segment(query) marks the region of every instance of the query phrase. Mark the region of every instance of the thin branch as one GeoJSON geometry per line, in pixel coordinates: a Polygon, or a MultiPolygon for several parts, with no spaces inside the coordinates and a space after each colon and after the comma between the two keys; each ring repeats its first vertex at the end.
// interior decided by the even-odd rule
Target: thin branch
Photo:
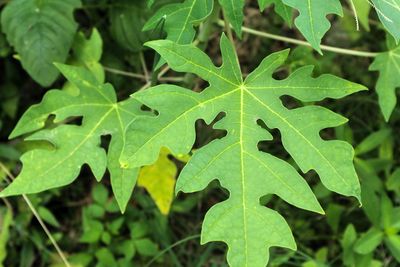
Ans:
{"type": "MultiPolygon", "coordinates": [[[[255,35],[261,37],[272,39],[284,42],[289,43],[311,47],[311,46],[308,42],[292,38],[282,36],[259,31],[246,27],[242,27],[243,32],[244,32],[255,35]]],[[[374,52],[360,51],[329,46],[325,45],[320,46],[322,50],[329,51],[342,54],[363,57],[376,57],[379,53],[374,52]]],[[[224,27],[224,21],[220,20],[219,19],[218,24],[219,26],[224,27]]]]}
{"type": "Polygon", "coordinates": [[[191,240],[200,238],[200,236],[198,233],[197,235],[193,235],[185,238],[176,242],[163,250],[152,258],[145,266],[146,267],[150,267],[152,264],[154,262],[163,255],[170,250],[175,247],[183,243],[187,242],[191,240]]]}
{"type": "Polygon", "coordinates": [[[144,80],[146,81],[146,77],[145,75],[129,72],[116,69],[104,66],[103,65],[104,70],[111,73],[125,76],[139,79],[144,80]]]}
{"type": "MultiPolygon", "coordinates": [[[[22,196],[25,201],[32,212],[34,216],[38,221],[45,233],[48,237],[52,244],[55,248],[61,259],[65,265],[67,267],[71,267],[71,266],[63,252],[58,245],[56,241],[49,230],[46,225],[41,218],[38,212],[28,197],[24,194],[22,194],[22,196]]],[[[16,178],[13,175],[5,165],[1,162],[0,163],[0,167],[8,177],[6,177],[7,182],[10,183],[16,178]]]]}
{"type": "Polygon", "coordinates": [[[232,31],[232,27],[229,22],[224,11],[222,11],[224,20],[223,21],[223,25],[227,34],[229,39],[230,39],[231,43],[234,44],[234,40],[232,31]]]}
{"type": "Polygon", "coordinates": [[[150,80],[150,76],[148,70],[144,57],[143,52],[140,52],[139,57],[140,55],[140,59],[142,66],[145,78],[146,78],[146,82],[148,82],[150,80]]]}

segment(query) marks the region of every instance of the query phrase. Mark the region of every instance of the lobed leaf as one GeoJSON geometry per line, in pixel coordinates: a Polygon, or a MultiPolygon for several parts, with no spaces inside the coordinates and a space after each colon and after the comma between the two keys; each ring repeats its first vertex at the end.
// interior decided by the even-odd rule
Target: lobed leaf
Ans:
{"type": "Polygon", "coordinates": [[[400,0],[371,0],[377,13],[380,20],[384,26],[388,31],[395,39],[397,43],[400,39],[400,0]]]}
{"type": "Polygon", "coordinates": [[[8,3],[1,14],[1,22],[3,30],[6,35],[9,42],[21,56],[21,62],[23,67],[29,74],[32,78],[43,86],[49,86],[55,81],[60,72],[54,67],[53,62],[57,62],[64,63],[67,57],[72,44],[77,27],[73,17],[73,10],[81,6],[80,0],[67,0],[63,1],[55,0],[13,0],[8,3]]]}
{"type": "Polygon", "coordinates": [[[379,99],[379,105],[387,122],[390,118],[392,113],[396,105],[397,100],[396,95],[396,88],[400,88],[400,46],[393,50],[379,54],[370,66],[370,70],[380,72],[379,78],[376,85],[376,89],[379,99]]]}
{"type": "Polygon", "coordinates": [[[24,154],[21,158],[23,169],[14,182],[0,193],[1,197],[23,194],[35,193],[69,184],[74,181],[79,174],[82,166],[87,163],[97,180],[101,179],[107,168],[110,172],[113,191],[122,211],[124,210],[131,195],[136,180],[138,169],[122,169],[118,161],[123,146],[124,134],[126,126],[133,121],[140,112],[139,103],[133,99],[118,102],[113,87],[109,84],[102,84],[88,69],[58,64],[57,67],[67,79],[71,83],[80,90],[78,95],[72,95],[67,92],[59,90],[52,90],[46,93],[41,103],[30,107],[22,117],[10,137],[14,137],[33,132],[26,140],[42,140],[53,144],[53,149],[49,150],[41,149],[34,149],[24,154]],[[82,117],[82,125],[63,124],[51,129],[43,129],[50,115],[54,116],[54,123],[60,123],[67,119],[82,117]],[[111,140],[107,151],[100,146],[101,136],[111,135],[111,140]]]}
{"type": "Polygon", "coordinates": [[[160,21],[164,21],[163,29],[167,32],[167,39],[180,44],[188,44],[192,42],[196,33],[194,27],[196,25],[207,18],[212,12],[214,4],[213,0],[187,0],[182,3],[175,3],[164,6],[157,11],[147,22],[143,28],[146,31],[155,29],[160,23],[160,21]]]}
{"type": "Polygon", "coordinates": [[[330,27],[330,21],[325,17],[329,14],[343,15],[342,7],[340,1],[338,0],[320,1],[322,0],[306,0],[308,1],[300,0],[282,0],[284,4],[289,6],[298,10],[300,14],[295,20],[295,25],[300,31],[313,48],[322,53],[320,48],[321,40],[330,27]]]}
{"type": "Polygon", "coordinates": [[[195,122],[202,118],[209,124],[221,111],[226,115],[213,128],[227,130],[227,136],[216,140],[196,151],[178,178],[176,190],[188,193],[203,190],[213,179],[218,179],[221,185],[230,192],[229,198],[211,209],[207,214],[203,223],[202,242],[223,241],[228,245],[228,261],[231,266],[264,266],[268,260],[268,247],[277,246],[295,249],[296,245],[287,223],[277,212],[260,205],[260,198],[273,193],[296,207],[320,213],[324,212],[309,186],[292,165],[274,155],[260,151],[257,144],[261,141],[274,139],[269,131],[258,125],[257,121],[262,120],[269,129],[278,129],[281,133],[283,146],[304,173],[315,169],[326,188],[344,195],[360,198],[360,186],[352,163],[354,152],[349,144],[338,140],[325,141],[318,134],[323,129],[337,126],[346,122],[345,118],[324,108],[311,105],[289,110],[281,103],[280,96],[289,95],[305,102],[319,101],[325,98],[340,98],[366,88],[331,75],[324,75],[312,79],[312,66],[301,68],[284,80],[276,80],[272,78],[273,71],[283,64],[288,54],[288,50],[275,53],[265,58],[258,68],[243,81],[236,53],[227,38],[223,35],[221,43],[223,66],[215,67],[208,56],[193,45],[180,45],[167,40],[149,42],[148,46],[156,50],[176,72],[193,72],[211,85],[199,94],[173,85],[160,85],[133,95],[135,99],[158,112],[157,116],[140,116],[127,129],[125,145],[120,161],[126,168],[134,168],[155,163],[161,148],[166,147],[174,154],[187,154],[195,142],[195,122]]]}
{"type": "MultiPolygon", "coordinates": [[[[244,16],[243,13],[243,9],[245,5],[245,0],[238,0],[234,1],[230,0],[218,0],[223,9],[225,17],[231,24],[236,33],[241,37],[243,20],[244,16]]],[[[259,3],[260,10],[264,10],[268,5],[274,4],[276,12],[291,26],[292,11],[291,8],[283,4],[282,0],[258,0],[258,5],[259,3]]]]}

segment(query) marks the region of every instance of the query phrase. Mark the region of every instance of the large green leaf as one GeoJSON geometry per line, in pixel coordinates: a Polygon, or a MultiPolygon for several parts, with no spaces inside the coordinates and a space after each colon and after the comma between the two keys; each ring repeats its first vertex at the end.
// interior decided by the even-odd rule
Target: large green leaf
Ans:
{"type": "Polygon", "coordinates": [[[360,198],[359,182],[352,163],[354,152],[350,145],[342,141],[325,141],[318,135],[322,129],[337,126],[346,122],[345,118],[322,107],[312,105],[288,110],[282,103],[280,96],[289,95],[305,102],[319,101],[327,97],[339,98],[366,88],[331,75],[324,75],[312,79],[312,66],[301,68],[284,80],[273,79],[272,74],[286,59],[288,50],[275,53],[267,57],[256,70],[243,80],[236,54],[225,35],[221,41],[223,64],[220,68],[214,66],[210,58],[193,45],[179,45],[167,40],[151,42],[147,44],[157,51],[175,71],[195,73],[211,85],[200,94],[174,85],[161,85],[133,95],[139,101],[158,112],[157,116],[140,116],[128,128],[121,163],[127,169],[153,164],[157,159],[160,149],[165,146],[174,154],[185,154],[191,150],[195,139],[195,121],[203,118],[208,124],[224,111],[225,117],[216,123],[214,128],[227,130],[227,136],[214,141],[195,152],[178,179],[176,191],[193,192],[204,189],[215,178],[231,193],[227,200],[213,207],[206,215],[202,232],[202,243],[213,241],[223,241],[229,245],[228,260],[231,266],[264,266],[268,260],[268,247],[275,246],[297,248],[290,230],[284,219],[276,212],[260,205],[260,197],[274,193],[294,206],[319,213],[323,211],[307,183],[292,165],[271,154],[260,151],[257,146],[260,141],[274,139],[270,132],[257,124],[260,119],[269,129],[278,128],[281,134],[283,145],[304,173],[314,169],[328,189],[341,194],[360,198]]]}
{"type": "Polygon", "coordinates": [[[66,185],[74,181],[79,174],[82,165],[87,164],[91,169],[95,177],[100,180],[108,167],[115,196],[122,210],[124,210],[133,190],[137,175],[137,169],[121,169],[118,161],[123,145],[125,127],[136,117],[140,109],[137,101],[131,99],[121,102],[117,102],[115,91],[110,84],[101,84],[90,71],[84,68],[64,65],[56,65],[63,74],[79,91],[79,95],[73,95],[60,90],[50,90],[44,97],[41,103],[33,106],[25,113],[10,136],[14,137],[35,131],[27,140],[43,140],[51,143],[54,148],[50,150],[40,149],[34,149],[24,154],[21,158],[23,169],[14,182],[0,193],[2,197],[20,194],[37,193],[48,189],[66,185]],[[79,116],[83,117],[82,125],[63,124],[51,129],[42,129],[50,115],[55,115],[54,123],[60,123],[65,120],[79,116]],[[111,139],[108,152],[100,146],[101,136],[111,135],[111,139]]]}
{"type": "Polygon", "coordinates": [[[6,35],[8,40],[20,56],[22,65],[32,78],[43,86],[48,86],[52,84],[58,76],[59,72],[53,65],[54,62],[64,63],[67,57],[72,44],[77,27],[73,17],[73,10],[81,5],[80,0],[12,0],[4,9],[1,16],[1,22],[3,30],[6,35]]]}
{"type": "Polygon", "coordinates": [[[396,88],[400,87],[400,46],[392,50],[384,53],[380,53],[375,59],[371,65],[369,69],[373,71],[379,71],[380,73],[379,78],[376,85],[376,90],[379,97],[379,104],[384,116],[387,121],[389,120],[397,101],[396,94],[396,88]]]}
{"type": "Polygon", "coordinates": [[[395,38],[397,42],[400,40],[400,0],[371,0],[382,23],[391,35],[395,38]]]}
{"type": "Polygon", "coordinates": [[[342,16],[343,11],[339,0],[324,0],[326,1],[318,0],[282,0],[284,4],[292,7],[298,10],[300,14],[295,20],[295,25],[301,32],[314,49],[318,50],[321,54],[320,44],[322,38],[329,29],[330,27],[330,23],[326,16],[329,14],[336,14],[342,16]]]}

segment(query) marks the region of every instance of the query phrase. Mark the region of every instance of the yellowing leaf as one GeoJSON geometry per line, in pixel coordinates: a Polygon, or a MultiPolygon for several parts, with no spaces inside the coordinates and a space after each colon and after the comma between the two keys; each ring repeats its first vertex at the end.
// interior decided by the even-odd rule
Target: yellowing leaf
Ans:
{"type": "MultiPolygon", "coordinates": [[[[174,189],[176,181],[177,169],[176,164],[167,157],[170,155],[169,149],[163,148],[160,153],[158,160],[152,165],[143,167],[140,172],[138,179],[138,185],[145,188],[155,202],[162,214],[166,215],[169,213],[173,198],[174,189]]],[[[188,161],[189,155],[179,155],[177,158],[182,161],[188,161]]]]}

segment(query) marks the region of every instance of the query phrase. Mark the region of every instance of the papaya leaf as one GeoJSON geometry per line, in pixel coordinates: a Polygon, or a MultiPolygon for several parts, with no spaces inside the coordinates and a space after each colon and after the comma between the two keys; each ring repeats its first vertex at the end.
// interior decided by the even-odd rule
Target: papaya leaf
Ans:
{"type": "Polygon", "coordinates": [[[352,0],[354,4],[354,6],[357,12],[357,16],[361,25],[368,31],[370,31],[369,20],[369,16],[371,8],[371,5],[367,4],[365,0],[352,0]]]}
{"type": "Polygon", "coordinates": [[[53,63],[56,62],[64,63],[67,57],[73,41],[77,27],[73,17],[73,10],[81,6],[80,0],[67,0],[63,1],[55,0],[13,0],[8,3],[1,14],[1,22],[3,30],[6,35],[9,42],[15,49],[20,56],[23,67],[33,79],[43,86],[49,86],[55,81],[59,74],[53,63]]]}
{"type": "Polygon", "coordinates": [[[323,37],[330,27],[330,21],[325,17],[329,14],[343,15],[342,7],[339,0],[331,0],[327,1],[315,0],[302,1],[294,0],[282,0],[284,4],[289,6],[298,10],[300,14],[295,20],[295,24],[296,26],[311,45],[312,47],[322,54],[320,47],[322,37],[323,37]]]}
{"type": "MultiPolygon", "coordinates": [[[[235,32],[241,37],[242,31],[242,27],[244,15],[243,14],[243,9],[245,5],[245,0],[238,0],[234,1],[230,0],[219,0],[219,2],[222,7],[227,20],[230,22],[235,32]]],[[[268,5],[275,4],[275,11],[291,26],[292,11],[291,8],[283,4],[281,0],[257,0],[261,11],[265,9],[268,5]]]]}
{"type": "Polygon", "coordinates": [[[380,20],[384,26],[388,31],[395,39],[398,44],[400,37],[400,0],[371,0],[377,13],[380,20]]]}
{"type": "Polygon", "coordinates": [[[284,4],[283,4],[282,0],[258,0],[260,8],[260,10],[263,10],[272,4],[274,5],[274,9],[277,14],[291,27],[292,25],[292,19],[293,13],[291,8],[284,4]]]}
{"type": "Polygon", "coordinates": [[[376,85],[376,89],[379,99],[379,104],[385,119],[387,121],[389,120],[397,102],[396,93],[396,88],[400,88],[400,46],[399,46],[393,50],[379,54],[370,66],[369,70],[374,71],[379,71],[380,73],[379,78],[376,85]]]}
{"type": "Polygon", "coordinates": [[[345,118],[322,107],[311,105],[289,110],[281,103],[280,96],[289,95],[305,102],[319,101],[326,98],[340,98],[361,90],[366,90],[363,86],[329,75],[312,78],[312,67],[308,66],[299,69],[286,79],[278,80],[272,78],[273,71],[283,64],[288,55],[288,50],[277,52],[265,58],[259,67],[243,80],[236,54],[227,38],[223,35],[221,42],[223,65],[219,67],[214,66],[210,58],[193,45],[180,45],[167,40],[148,42],[148,46],[156,50],[176,72],[193,72],[211,85],[199,94],[175,85],[160,85],[133,95],[136,100],[157,111],[157,116],[140,116],[127,129],[125,144],[120,161],[123,167],[132,168],[149,165],[155,162],[162,147],[166,147],[174,154],[186,154],[192,149],[195,139],[195,123],[199,118],[211,123],[222,111],[226,116],[215,124],[213,128],[227,130],[227,135],[208,144],[195,152],[177,180],[176,191],[193,192],[202,190],[216,178],[230,193],[229,199],[212,207],[206,216],[203,225],[201,242],[222,241],[228,245],[228,261],[231,266],[265,266],[269,258],[268,247],[277,246],[295,249],[296,245],[289,227],[283,217],[273,210],[260,205],[260,198],[273,193],[287,202],[302,209],[323,213],[322,209],[307,183],[293,166],[269,153],[261,152],[257,146],[260,141],[274,139],[270,132],[257,124],[260,119],[269,129],[279,128],[285,150],[289,153],[303,172],[315,170],[327,188],[342,195],[360,197],[360,186],[353,164],[354,150],[346,142],[334,140],[325,141],[318,134],[323,129],[340,125],[346,122],[345,118]]]}
{"type": "MultiPolygon", "coordinates": [[[[174,162],[168,158],[171,153],[165,148],[161,150],[158,160],[152,165],[143,167],[140,171],[138,179],[138,185],[146,189],[156,204],[161,213],[165,215],[169,214],[169,213],[173,199],[175,185],[176,181],[176,177],[178,170],[174,162]]],[[[187,162],[187,157],[180,156],[182,157],[176,157],[178,160],[187,162]]]]}
{"type": "Polygon", "coordinates": [[[118,0],[116,5],[110,8],[109,15],[111,24],[110,29],[112,35],[119,45],[124,48],[131,52],[140,52],[143,48],[143,43],[149,40],[147,34],[141,31],[144,26],[149,13],[146,8],[145,3],[141,3],[135,2],[128,0],[118,0]]]}
{"type": "Polygon", "coordinates": [[[26,140],[42,140],[51,143],[54,148],[50,150],[36,149],[27,152],[21,158],[23,169],[14,182],[0,193],[1,197],[23,194],[35,193],[69,184],[74,181],[79,174],[82,165],[87,164],[98,181],[102,178],[107,168],[110,173],[113,190],[122,212],[124,210],[133,190],[138,171],[137,169],[122,169],[118,161],[123,145],[125,128],[140,112],[140,107],[138,102],[132,99],[121,102],[117,102],[115,91],[110,84],[101,84],[90,71],[84,68],[57,64],[58,68],[71,84],[80,90],[78,95],[72,95],[67,92],[59,90],[52,90],[46,93],[41,103],[30,107],[22,117],[10,137],[14,137],[33,132],[26,140]],[[82,117],[82,125],[62,124],[51,129],[43,129],[50,115],[55,116],[54,123],[58,124],[67,119],[82,117]],[[111,135],[111,139],[108,152],[100,146],[101,136],[111,135]]]}
{"type": "Polygon", "coordinates": [[[148,31],[157,28],[161,20],[164,20],[164,29],[167,33],[167,39],[180,44],[190,44],[193,40],[196,32],[194,26],[205,20],[212,12],[214,3],[213,0],[187,0],[182,3],[175,3],[166,5],[159,9],[147,22],[142,29],[148,31]]]}

